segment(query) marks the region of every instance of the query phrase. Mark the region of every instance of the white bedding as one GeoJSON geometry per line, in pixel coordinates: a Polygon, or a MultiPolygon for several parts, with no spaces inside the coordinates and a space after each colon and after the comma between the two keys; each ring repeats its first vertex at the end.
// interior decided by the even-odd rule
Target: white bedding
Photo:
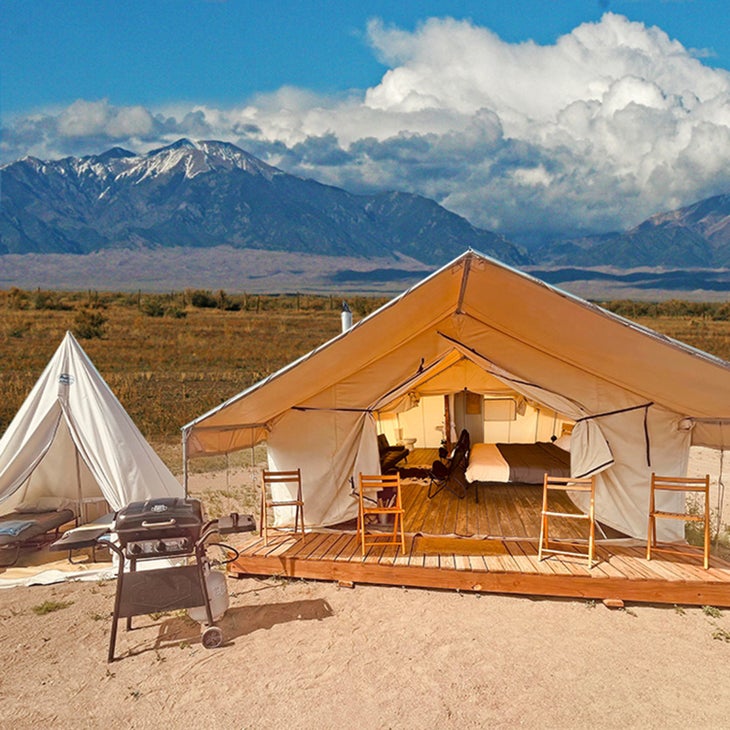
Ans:
{"type": "Polygon", "coordinates": [[[495,444],[477,443],[472,446],[469,457],[469,464],[466,470],[466,478],[468,482],[509,482],[510,476],[510,468],[495,444]]]}

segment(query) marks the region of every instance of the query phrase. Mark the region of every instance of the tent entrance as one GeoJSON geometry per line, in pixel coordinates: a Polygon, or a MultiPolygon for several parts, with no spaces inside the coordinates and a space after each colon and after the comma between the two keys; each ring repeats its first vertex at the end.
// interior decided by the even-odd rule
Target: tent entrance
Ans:
{"type": "Polygon", "coordinates": [[[54,440],[16,496],[22,501],[32,503],[46,495],[51,495],[64,498],[74,503],[74,508],[81,524],[94,520],[109,512],[111,508],[108,504],[99,484],[81,455],[74,441],[65,418],[60,417],[54,440]],[[64,476],[59,479],[59,473],[64,476]]]}
{"type": "MultiPolygon", "coordinates": [[[[442,490],[432,498],[428,497],[428,470],[437,453],[435,449],[414,449],[405,463],[398,465],[402,478],[405,514],[404,525],[406,533],[416,535],[452,535],[464,537],[511,539],[527,538],[537,540],[539,536],[542,489],[542,485],[509,483],[475,483],[468,486],[466,496],[462,499],[447,490],[442,490]]],[[[567,539],[587,539],[587,525],[579,521],[558,518],[554,522],[554,535],[567,539]]],[[[558,498],[560,511],[579,515],[581,511],[564,493],[558,498]]],[[[602,524],[597,531],[598,536],[614,539],[626,536],[602,524]]]]}
{"type": "MultiPolygon", "coordinates": [[[[405,534],[508,539],[539,539],[542,492],[542,485],[506,483],[477,483],[469,485],[464,498],[460,498],[445,488],[429,499],[428,494],[429,483],[428,472],[433,461],[438,455],[437,449],[414,449],[405,461],[399,464],[405,513],[404,526],[405,534]]],[[[554,536],[569,539],[587,539],[587,526],[580,521],[556,519],[554,523],[554,536]]],[[[561,495],[559,503],[561,511],[579,515],[582,511],[565,495],[561,495]]],[[[356,531],[356,519],[330,526],[330,530],[352,532],[356,531]]],[[[605,527],[596,534],[612,538],[624,536],[605,527]]]]}

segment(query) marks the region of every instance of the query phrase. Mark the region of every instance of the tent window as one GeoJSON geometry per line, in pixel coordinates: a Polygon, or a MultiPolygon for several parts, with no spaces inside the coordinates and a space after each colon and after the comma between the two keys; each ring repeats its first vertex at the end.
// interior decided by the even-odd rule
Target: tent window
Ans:
{"type": "Polygon", "coordinates": [[[515,421],[517,416],[516,401],[512,398],[501,398],[497,399],[485,399],[484,404],[484,420],[490,422],[494,422],[515,421]]]}

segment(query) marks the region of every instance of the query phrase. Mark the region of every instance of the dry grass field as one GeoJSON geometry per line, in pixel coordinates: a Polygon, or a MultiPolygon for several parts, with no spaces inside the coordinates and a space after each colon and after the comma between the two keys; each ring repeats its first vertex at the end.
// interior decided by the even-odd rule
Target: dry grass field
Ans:
{"type": "MultiPolygon", "coordinates": [[[[0,292],[2,359],[0,363],[0,432],[3,432],[68,330],[74,331],[85,351],[145,436],[153,441],[177,441],[182,425],[340,332],[340,299],[324,297],[224,297],[225,309],[215,306],[192,306],[189,294],[162,296],[56,294],[54,308],[36,308],[33,293],[24,298],[15,292],[0,292]],[[100,329],[101,337],[80,338],[79,328],[88,325],[91,315],[99,315],[104,321],[100,329]]],[[[355,316],[363,316],[383,300],[349,300],[355,316]]]]}
{"type": "MultiPolygon", "coordinates": [[[[2,358],[0,362],[0,434],[4,431],[68,330],[74,331],[88,355],[137,425],[173,470],[180,471],[179,427],[339,333],[341,297],[300,295],[228,295],[223,292],[188,291],[164,295],[53,292],[13,290],[0,291],[2,358]],[[83,334],[101,335],[83,338],[83,334]]],[[[726,305],[670,302],[660,306],[618,301],[607,306],[644,325],[730,361],[730,324],[726,305]]],[[[380,306],[386,299],[347,296],[356,321],[380,306]]]]}

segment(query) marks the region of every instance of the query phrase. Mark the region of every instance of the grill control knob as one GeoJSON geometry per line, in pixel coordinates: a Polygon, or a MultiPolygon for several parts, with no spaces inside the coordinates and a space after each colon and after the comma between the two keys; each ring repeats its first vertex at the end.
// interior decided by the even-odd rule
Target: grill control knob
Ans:
{"type": "Polygon", "coordinates": [[[159,541],[156,546],[157,553],[158,552],[163,553],[167,551],[167,546],[164,541],[159,541]]]}

